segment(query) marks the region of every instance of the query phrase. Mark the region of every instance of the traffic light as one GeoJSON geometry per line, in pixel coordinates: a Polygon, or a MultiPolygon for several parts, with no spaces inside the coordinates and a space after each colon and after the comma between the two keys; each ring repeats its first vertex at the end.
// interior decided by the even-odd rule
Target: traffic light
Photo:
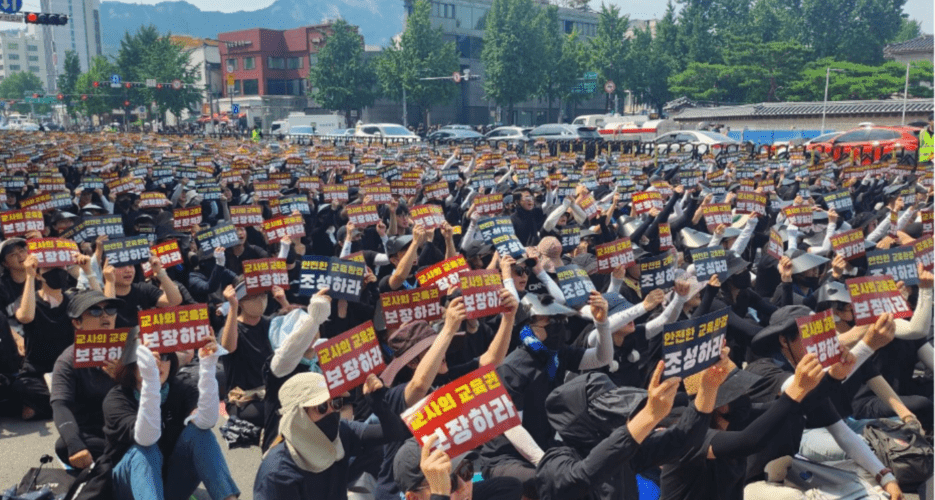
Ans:
{"type": "Polygon", "coordinates": [[[57,96],[57,99],[60,101],[64,100],[64,94],[59,93],[57,96]]]}
{"type": "Polygon", "coordinates": [[[68,24],[68,16],[64,14],[44,13],[28,12],[24,12],[24,19],[26,24],[34,24],[45,25],[62,26],[68,24]]]}
{"type": "Polygon", "coordinates": [[[95,81],[91,83],[94,88],[98,88],[100,84],[101,83],[97,81],[95,81]]]}
{"type": "Polygon", "coordinates": [[[81,97],[82,100],[85,101],[88,99],[88,95],[87,94],[83,94],[81,97]]]}
{"type": "Polygon", "coordinates": [[[130,101],[126,100],[125,102],[124,100],[124,105],[125,107],[129,107],[130,105],[130,101]]]}

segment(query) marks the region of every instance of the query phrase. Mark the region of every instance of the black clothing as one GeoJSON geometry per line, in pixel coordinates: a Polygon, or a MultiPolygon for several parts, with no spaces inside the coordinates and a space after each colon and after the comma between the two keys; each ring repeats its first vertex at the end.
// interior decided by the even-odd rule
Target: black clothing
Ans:
{"type": "Polygon", "coordinates": [[[130,292],[123,296],[116,296],[124,302],[118,306],[118,310],[117,317],[115,322],[116,328],[120,328],[133,327],[138,325],[138,313],[141,311],[156,308],[158,301],[162,296],[164,292],[159,288],[149,283],[134,283],[130,285],[130,292]]]}
{"type": "Polygon", "coordinates": [[[102,408],[103,401],[114,384],[113,379],[99,368],[74,368],[74,345],[65,349],[56,361],[52,377],[51,402],[55,424],[62,439],[67,445],[69,456],[89,447],[81,440],[81,433],[103,437],[104,418],[102,408]]]}
{"type": "Polygon", "coordinates": [[[238,332],[237,349],[221,358],[227,378],[227,388],[232,389],[238,387],[244,390],[250,390],[263,386],[264,382],[263,373],[263,366],[273,353],[269,339],[270,318],[264,317],[255,325],[251,326],[238,321],[237,326],[238,332]]]}
{"type": "Polygon", "coordinates": [[[58,307],[52,307],[50,303],[41,298],[37,292],[36,297],[35,316],[32,322],[23,324],[23,334],[26,354],[24,362],[24,372],[38,374],[42,374],[51,372],[59,355],[70,345],[74,342],[74,328],[66,312],[69,302],[69,294],[63,294],[63,301],[58,307]]]}

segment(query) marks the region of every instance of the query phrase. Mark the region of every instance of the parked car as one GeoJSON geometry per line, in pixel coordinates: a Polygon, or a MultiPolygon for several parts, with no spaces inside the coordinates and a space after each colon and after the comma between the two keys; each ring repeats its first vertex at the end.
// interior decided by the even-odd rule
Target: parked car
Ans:
{"type": "Polygon", "coordinates": [[[528,133],[528,137],[533,140],[543,139],[548,140],[592,140],[601,141],[602,139],[596,128],[582,125],[556,124],[544,124],[533,129],[528,133]]]}
{"type": "Polygon", "coordinates": [[[671,150],[676,151],[681,150],[684,145],[690,145],[697,149],[702,153],[710,151],[716,154],[723,148],[730,146],[740,146],[742,143],[723,134],[709,131],[697,130],[680,130],[663,134],[655,138],[653,142],[660,153],[665,153],[671,150]]]}
{"type": "Polygon", "coordinates": [[[531,141],[528,134],[533,128],[513,126],[504,126],[502,127],[498,127],[488,132],[485,136],[488,141],[521,142],[531,141]]]}
{"type": "Polygon", "coordinates": [[[316,135],[313,126],[297,125],[291,127],[286,137],[291,143],[303,145],[311,143],[313,137],[316,135]]]}
{"type": "Polygon", "coordinates": [[[443,128],[429,134],[425,140],[441,142],[465,142],[485,138],[482,134],[469,129],[453,128],[443,128]]]}
{"type": "Polygon", "coordinates": [[[357,137],[398,140],[412,142],[421,140],[420,137],[399,124],[382,123],[378,124],[369,124],[360,126],[353,135],[357,137]]]}
{"type": "Polygon", "coordinates": [[[440,130],[446,130],[450,129],[459,130],[464,130],[473,131],[474,129],[473,127],[469,125],[454,124],[450,124],[441,127],[440,130]]]}
{"type": "Polygon", "coordinates": [[[868,154],[872,152],[874,161],[879,160],[881,156],[892,153],[896,148],[902,148],[906,154],[914,156],[918,150],[919,144],[918,133],[920,129],[916,127],[902,126],[893,127],[872,125],[868,124],[848,131],[822,142],[813,141],[807,146],[807,150],[812,151],[816,150],[824,154],[831,154],[833,159],[837,161],[843,157],[849,157],[854,148],[864,154],[868,154]]]}

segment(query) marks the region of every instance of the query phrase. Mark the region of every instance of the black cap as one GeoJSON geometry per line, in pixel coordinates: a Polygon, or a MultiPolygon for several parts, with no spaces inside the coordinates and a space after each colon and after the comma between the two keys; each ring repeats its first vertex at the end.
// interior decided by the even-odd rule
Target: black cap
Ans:
{"type": "Polygon", "coordinates": [[[120,307],[124,302],[120,299],[107,297],[102,292],[94,290],[89,290],[78,293],[71,298],[68,306],[67,313],[69,317],[75,319],[80,317],[88,309],[102,302],[108,302],[120,307]]]}
{"type": "Polygon", "coordinates": [[[779,342],[778,340],[780,333],[794,329],[797,330],[796,318],[807,316],[812,314],[812,310],[806,306],[798,305],[792,305],[790,306],[785,306],[775,311],[771,317],[769,325],[754,336],[751,342],[751,347],[754,353],[761,356],[770,356],[779,350],[779,342]]]}
{"type": "Polygon", "coordinates": [[[404,249],[411,243],[413,239],[412,235],[401,235],[389,238],[386,244],[387,255],[390,256],[397,254],[404,249]]]}
{"type": "MultiPolygon", "coordinates": [[[[421,449],[414,438],[406,440],[395,456],[393,463],[393,471],[394,479],[401,492],[414,491],[421,485],[425,478],[420,466],[421,458],[421,449]]],[[[455,471],[464,460],[474,460],[480,456],[472,450],[451,459],[451,470],[455,471]]]]}
{"type": "Polygon", "coordinates": [[[25,239],[17,237],[13,237],[5,240],[0,244],[0,261],[4,258],[17,246],[28,247],[25,239]]]}

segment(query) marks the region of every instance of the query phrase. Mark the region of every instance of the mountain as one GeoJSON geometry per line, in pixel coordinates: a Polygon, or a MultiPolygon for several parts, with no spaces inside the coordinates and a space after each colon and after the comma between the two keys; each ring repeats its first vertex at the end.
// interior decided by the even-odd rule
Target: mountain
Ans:
{"type": "Polygon", "coordinates": [[[324,1],[276,0],[273,4],[260,10],[225,13],[214,11],[204,11],[185,1],[167,1],[152,5],[133,4],[114,1],[101,2],[101,21],[104,53],[114,56],[126,31],[133,33],[141,26],[154,24],[160,32],[216,39],[219,33],[259,27],[282,30],[308,25],[320,24],[328,20],[342,18],[352,25],[358,26],[366,44],[385,46],[393,36],[402,31],[404,22],[404,7],[400,0],[332,0],[324,1]]]}

